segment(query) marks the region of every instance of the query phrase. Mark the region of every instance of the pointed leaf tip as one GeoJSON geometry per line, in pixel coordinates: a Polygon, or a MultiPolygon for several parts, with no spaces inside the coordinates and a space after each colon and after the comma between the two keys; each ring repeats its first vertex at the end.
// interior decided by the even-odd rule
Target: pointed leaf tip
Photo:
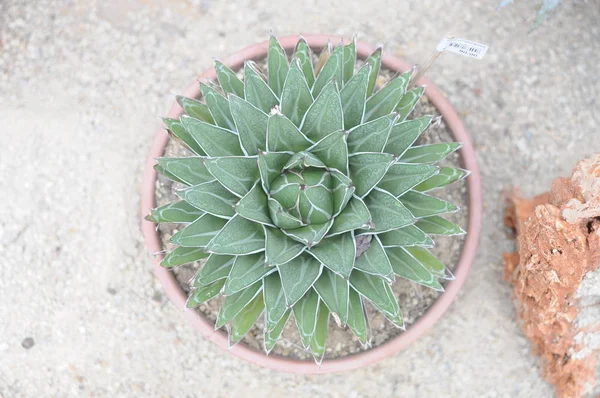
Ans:
{"type": "Polygon", "coordinates": [[[318,141],[329,134],[344,128],[343,116],[343,112],[340,98],[340,94],[334,82],[329,82],[323,88],[310,107],[305,114],[300,130],[310,139],[314,141],[318,141]]]}
{"type": "Polygon", "coordinates": [[[289,65],[286,53],[274,35],[270,36],[267,60],[268,66],[268,77],[269,85],[277,97],[280,97],[283,88],[284,82],[289,70],[289,65]]]}

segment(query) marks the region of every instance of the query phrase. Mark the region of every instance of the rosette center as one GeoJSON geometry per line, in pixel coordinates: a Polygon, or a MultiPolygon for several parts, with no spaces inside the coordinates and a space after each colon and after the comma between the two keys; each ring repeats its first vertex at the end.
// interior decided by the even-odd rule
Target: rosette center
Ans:
{"type": "MultiPolygon", "coordinates": [[[[286,170],[271,184],[270,194],[273,199],[277,201],[286,212],[306,225],[315,224],[321,224],[330,220],[333,215],[334,205],[332,185],[333,187],[333,180],[331,174],[328,170],[321,168],[309,167],[302,170],[286,170]]],[[[272,218],[276,221],[276,216],[272,218]]]]}

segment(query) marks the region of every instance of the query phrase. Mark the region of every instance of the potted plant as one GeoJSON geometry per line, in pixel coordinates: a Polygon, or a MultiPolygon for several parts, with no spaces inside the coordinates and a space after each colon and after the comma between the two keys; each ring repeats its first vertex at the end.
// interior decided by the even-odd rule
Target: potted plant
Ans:
{"type": "Polygon", "coordinates": [[[413,71],[400,61],[354,41],[333,47],[325,36],[275,38],[242,51],[200,76],[200,84],[192,84],[164,120],[169,136],[161,128],[148,157],[142,195],[143,228],[147,244],[156,255],[155,272],[174,304],[185,311],[186,318],[207,338],[245,360],[275,369],[300,373],[319,373],[346,370],[372,363],[404,347],[434,323],[447,308],[464,281],[475,252],[480,227],[481,197],[478,169],[470,140],[455,112],[432,84],[409,89],[413,71]],[[456,205],[430,194],[432,190],[463,179],[469,173],[461,168],[435,165],[460,148],[454,159],[471,172],[463,198],[468,204],[468,233],[458,247],[446,246],[446,254],[459,256],[452,271],[429,252],[437,235],[463,235],[461,227],[441,216],[458,210],[456,205]],[[452,142],[424,143],[417,138],[435,119],[431,114],[411,119],[409,115],[426,94],[431,108],[440,112],[449,133],[463,145],[452,142]],[[397,298],[412,289],[411,301],[425,300],[415,319],[406,320],[397,298]],[[170,192],[157,190],[157,173],[176,183],[176,199],[156,208],[156,194],[168,197],[170,192]],[[188,298],[172,269],[190,262],[194,271],[188,298]],[[335,344],[325,359],[328,330],[332,330],[336,337],[355,344],[342,353],[335,344]],[[297,346],[279,348],[282,334],[290,333],[314,360],[302,360],[297,346]],[[378,342],[371,344],[368,318],[377,323],[378,342]],[[177,140],[176,157],[160,157],[177,140]],[[175,223],[175,227],[158,232],[155,223],[175,223]],[[165,252],[164,236],[172,246],[165,252]],[[202,311],[190,309],[202,305],[202,311]]]}
{"type": "MultiPolygon", "coordinates": [[[[535,17],[534,26],[536,28],[540,26],[555,10],[562,2],[562,0],[542,0],[539,6],[538,11],[535,17]]],[[[514,0],[502,0],[498,6],[498,9],[501,9],[505,7],[514,2],[514,0]]]]}

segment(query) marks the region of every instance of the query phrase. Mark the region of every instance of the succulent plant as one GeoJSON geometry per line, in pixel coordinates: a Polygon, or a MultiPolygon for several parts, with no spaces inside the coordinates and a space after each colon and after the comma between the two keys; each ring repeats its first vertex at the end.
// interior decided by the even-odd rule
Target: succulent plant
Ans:
{"type": "MultiPolygon", "coordinates": [[[[550,15],[562,2],[562,0],[541,0],[535,19],[534,24],[534,29],[538,27],[547,19],[550,15]]],[[[498,6],[498,9],[501,9],[513,3],[516,0],[502,0],[498,6]]]]}
{"type": "Polygon", "coordinates": [[[266,78],[255,63],[248,60],[238,74],[219,62],[214,63],[219,84],[200,83],[203,101],[177,97],[185,113],[178,119],[165,119],[166,129],[196,155],[183,158],[158,158],[155,170],[186,187],[176,192],[181,199],[153,210],[147,219],[154,222],[169,222],[185,224],[170,240],[176,246],[160,263],[167,268],[201,260],[201,267],[191,282],[192,289],[186,306],[192,308],[218,295],[224,296],[214,327],[228,327],[231,345],[241,340],[264,313],[264,346],[267,353],[273,348],[292,313],[305,348],[320,362],[324,353],[330,314],[341,327],[348,327],[364,345],[370,344],[364,300],[368,301],[394,325],[404,329],[402,313],[391,286],[397,276],[436,290],[443,290],[440,280],[452,275],[427,249],[434,245],[431,235],[457,235],[465,232],[439,215],[458,210],[454,205],[425,193],[465,177],[467,171],[434,165],[461,146],[457,143],[414,145],[417,138],[433,121],[430,115],[406,121],[426,88],[407,89],[413,71],[400,74],[375,91],[381,64],[381,48],[363,62],[357,61],[355,42],[326,47],[313,65],[310,45],[300,38],[290,59],[275,37],[270,38],[266,78]]]}

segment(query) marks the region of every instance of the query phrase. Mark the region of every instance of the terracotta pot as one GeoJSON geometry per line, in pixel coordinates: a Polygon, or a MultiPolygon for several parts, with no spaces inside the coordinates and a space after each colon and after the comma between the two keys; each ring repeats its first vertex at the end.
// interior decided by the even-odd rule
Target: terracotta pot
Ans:
{"type": "MultiPolygon", "coordinates": [[[[427,85],[426,95],[443,117],[455,140],[464,143],[461,152],[465,168],[471,171],[471,175],[467,178],[469,197],[469,214],[468,233],[460,259],[454,271],[455,279],[446,284],[445,291],[423,316],[412,325],[405,332],[370,350],[335,359],[325,359],[319,368],[312,360],[297,360],[274,355],[267,356],[262,352],[249,347],[242,342],[230,349],[226,332],[214,330],[214,324],[196,310],[185,310],[186,295],[179,285],[173,273],[159,265],[163,255],[155,255],[154,260],[154,273],[164,287],[170,299],[183,315],[204,337],[232,354],[255,364],[283,372],[313,374],[345,371],[368,365],[383,359],[403,349],[420,336],[436,322],[451,304],[465,280],[474,257],[479,237],[482,211],[481,183],[479,170],[470,138],[458,116],[450,104],[435,86],[423,78],[417,84],[427,85]]],[[[158,175],[153,168],[156,158],[162,156],[168,139],[165,129],[161,127],[157,132],[146,161],[141,197],[141,214],[146,215],[155,206],[155,184],[158,175]]],[[[226,65],[235,70],[243,66],[243,62],[249,59],[258,60],[266,57],[268,45],[266,41],[241,50],[223,61],[226,65]]],[[[163,248],[155,224],[144,220],[142,225],[146,243],[150,253],[161,252],[163,248]]],[[[215,69],[211,68],[200,75],[184,92],[184,96],[194,98],[199,97],[200,91],[196,80],[205,79],[216,79],[215,69]]],[[[410,65],[394,57],[388,55],[383,57],[382,66],[396,72],[404,72],[410,69],[410,65]]],[[[316,50],[322,49],[328,41],[337,42],[342,38],[333,36],[311,35],[304,37],[312,48],[316,50]]],[[[286,50],[292,51],[298,39],[297,35],[280,38],[280,43],[286,50]]],[[[364,59],[373,52],[373,48],[358,41],[357,48],[358,57],[364,59]]],[[[175,102],[166,117],[178,118],[184,110],[175,102]]]]}

